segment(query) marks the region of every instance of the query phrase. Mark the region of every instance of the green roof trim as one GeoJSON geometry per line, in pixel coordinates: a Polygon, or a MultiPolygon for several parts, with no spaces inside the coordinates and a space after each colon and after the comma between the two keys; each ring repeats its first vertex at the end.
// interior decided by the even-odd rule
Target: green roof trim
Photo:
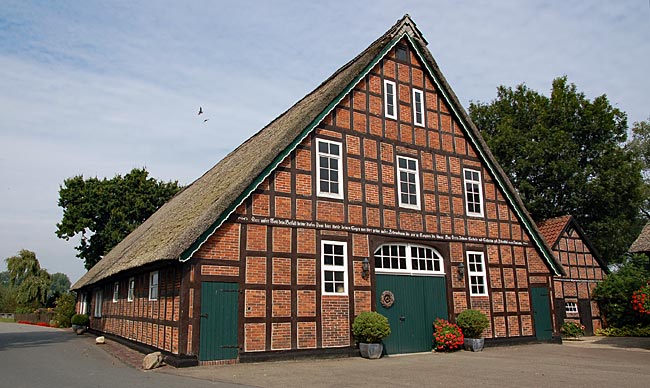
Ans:
{"type": "Polygon", "coordinates": [[[180,261],[187,261],[230,216],[259,186],[282,162],[320,123],[349,93],[370,71],[395,45],[399,41],[408,34],[403,34],[389,42],[380,52],[344,89],[335,99],[330,102],[327,106],[300,134],[296,139],[275,158],[272,162],[251,184],[247,189],[238,196],[235,200],[203,234],[186,250],[180,255],[180,261]]]}

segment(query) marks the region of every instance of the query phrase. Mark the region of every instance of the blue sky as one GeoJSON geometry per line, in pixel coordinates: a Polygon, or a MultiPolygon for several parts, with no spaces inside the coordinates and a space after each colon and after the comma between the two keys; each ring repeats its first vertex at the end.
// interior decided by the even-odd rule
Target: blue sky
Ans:
{"type": "Polygon", "coordinates": [[[531,88],[547,94],[553,78],[564,75],[591,99],[605,93],[613,105],[628,113],[629,124],[650,117],[650,5],[647,0],[611,1],[339,1],[319,2],[259,1],[237,2],[199,1],[104,2],[76,1],[1,1],[0,12],[0,223],[0,258],[10,257],[23,248],[35,251],[42,265],[51,272],[66,272],[74,283],[84,272],[82,261],[76,258],[75,241],[61,241],[54,234],[63,212],[57,205],[59,187],[66,178],[77,175],[107,177],[126,173],[135,167],[146,167],[155,178],[189,184],[239,144],[280,114],[380,36],[404,14],[409,13],[424,35],[445,76],[467,109],[469,102],[494,100],[497,86],[525,83],[531,88]],[[199,105],[204,107],[207,124],[196,116],[199,105]]]}

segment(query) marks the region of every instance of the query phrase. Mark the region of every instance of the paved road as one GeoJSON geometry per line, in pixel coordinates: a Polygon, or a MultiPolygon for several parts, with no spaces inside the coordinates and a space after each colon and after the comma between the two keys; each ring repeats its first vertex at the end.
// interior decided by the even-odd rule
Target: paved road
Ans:
{"type": "Polygon", "coordinates": [[[167,367],[145,372],[127,366],[106,352],[109,348],[95,345],[92,336],[77,336],[67,330],[51,329],[24,325],[0,323],[0,387],[184,387],[334,387],[514,387],[648,387],[650,379],[650,338],[608,338],[592,337],[582,341],[566,341],[563,345],[545,344],[492,348],[476,353],[462,351],[448,354],[429,353],[370,360],[357,358],[322,360],[309,360],[199,367],[178,369],[167,367]]]}
{"type": "Polygon", "coordinates": [[[324,360],[308,360],[189,368],[181,369],[166,369],[161,372],[187,376],[215,381],[238,383],[262,387],[437,387],[573,387],[650,387],[650,338],[607,338],[593,337],[581,342],[565,341],[564,345],[550,344],[537,344],[507,347],[487,348],[482,352],[476,353],[461,351],[447,354],[431,353],[367,360],[359,358],[324,360]]]}
{"type": "Polygon", "coordinates": [[[77,336],[72,331],[9,323],[0,323],[0,386],[10,388],[54,387],[59,388],[72,387],[76,388],[95,387],[153,387],[160,388],[185,387],[242,387],[242,385],[223,382],[215,382],[159,373],[155,371],[144,372],[125,365],[95,344],[92,336],[77,336]]]}

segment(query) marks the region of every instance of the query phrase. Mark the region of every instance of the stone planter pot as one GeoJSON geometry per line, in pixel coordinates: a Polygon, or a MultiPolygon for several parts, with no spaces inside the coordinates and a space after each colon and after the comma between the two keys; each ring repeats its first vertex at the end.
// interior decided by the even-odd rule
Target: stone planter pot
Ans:
{"type": "Polygon", "coordinates": [[[379,343],[374,343],[370,344],[364,343],[359,343],[359,347],[360,351],[362,357],[370,359],[377,359],[381,357],[383,350],[383,344],[379,343]]]}
{"type": "Polygon", "coordinates": [[[484,338],[465,338],[464,341],[464,349],[469,351],[478,352],[483,350],[484,346],[484,338]]]}
{"type": "Polygon", "coordinates": [[[88,327],[87,326],[72,324],[72,329],[75,333],[80,334],[82,334],[87,331],[88,327]]]}

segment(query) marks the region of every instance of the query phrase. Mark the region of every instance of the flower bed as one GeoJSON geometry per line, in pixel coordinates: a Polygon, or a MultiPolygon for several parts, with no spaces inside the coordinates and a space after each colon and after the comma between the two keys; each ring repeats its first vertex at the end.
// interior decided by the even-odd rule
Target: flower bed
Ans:
{"type": "Polygon", "coordinates": [[[46,327],[54,327],[49,324],[50,323],[42,322],[38,322],[20,321],[15,322],[21,324],[26,324],[39,326],[46,327]]]}
{"type": "Polygon", "coordinates": [[[437,319],[434,323],[434,347],[436,351],[442,352],[446,352],[461,349],[464,343],[464,337],[460,328],[456,325],[442,319],[437,319]]]}

